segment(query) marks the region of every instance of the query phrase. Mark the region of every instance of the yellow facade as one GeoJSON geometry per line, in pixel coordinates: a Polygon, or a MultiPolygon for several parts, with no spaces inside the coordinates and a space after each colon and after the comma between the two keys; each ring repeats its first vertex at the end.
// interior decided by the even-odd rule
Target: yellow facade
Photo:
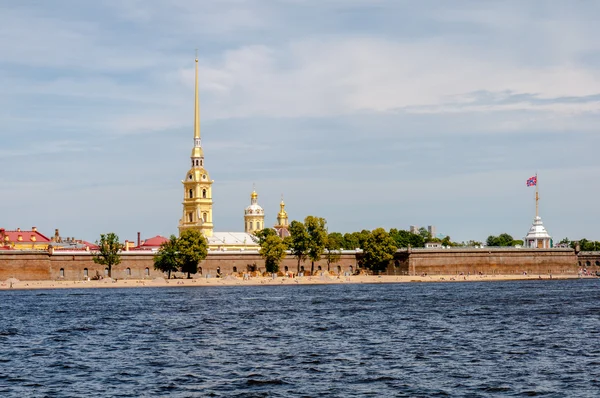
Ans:
{"type": "Polygon", "coordinates": [[[255,190],[251,194],[251,204],[245,210],[244,218],[245,224],[245,232],[252,235],[256,232],[261,230],[265,228],[264,223],[264,211],[262,207],[258,205],[257,199],[258,195],[255,190]]]}
{"type": "Polygon", "coordinates": [[[201,144],[200,131],[199,103],[198,86],[198,60],[196,57],[195,64],[195,101],[194,124],[194,145],[191,156],[191,167],[182,183],[184,189],[183,214],[179,224],[179,233],[187,229],[195,229],[201,231],[205,237],[211,237],[213,233],[212,204],[212,181],[207,171],[204,167],[204,156],[201,144]]]}

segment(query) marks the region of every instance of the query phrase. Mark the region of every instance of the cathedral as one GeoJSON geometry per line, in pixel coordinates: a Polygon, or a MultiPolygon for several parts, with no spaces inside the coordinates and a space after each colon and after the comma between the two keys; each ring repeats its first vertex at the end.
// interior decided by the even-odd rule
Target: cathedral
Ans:
{"type": "MultiPolygon", "coordinates": [[[[254,233],[265,228],[264,220],[265,216],[264,210],[258,203],[258,194],[254,188],[250,196],[250,205],[244,210],[244,232],[215,232],[213,225],[213,214],[212,185],[214,181],[210,179],[209,173],[206,169],[203,149],[201,144],[198,83],[198,59],[195,58],[195,94],[194,117],[194,144],[191,154],[191,166],[182,182],[184,190],[183,209],[182,217],[179,222],[179,233],[187,229],[195,229],[201,231],[208,241],[209,250],[225,251],[230,250],[255,250],[259,249],[254,233]]],[[[277,217],[277,225],[273,226],[277,233],[282,238],[289,235],[288,226],[288,218],[283,197],[280,206],[280,211],[277,217]]]]}

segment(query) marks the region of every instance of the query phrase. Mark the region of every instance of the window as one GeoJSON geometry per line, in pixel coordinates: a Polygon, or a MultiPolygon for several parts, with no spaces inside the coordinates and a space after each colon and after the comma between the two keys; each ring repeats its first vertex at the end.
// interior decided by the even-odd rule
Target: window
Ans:
{"type": "Polygon", "coordinates": [[[195,163],[196,166],[200,165],[199,164],[198,160],[196,160],[195,163]]]}
{"type": "Polygon", "coordinates": [[[203,221],[206,222],[207,222],[207,213],[203,213],[203,221]]]}
{"type": "Polygon", "coordinates": [[[189,180],[192,180],[193,178],[191,173],[188,177],[189,180]]]}
{"type": "Polygon", "coordinates": [[[248,223],[250,224],[250,225],[249,229],[252,230],[253,228],[253,222],[248,223]]]}
{"type": "Polygon", "coordinates": [[[131,270],[130,268],[126,268],[126,274],[127,276],[131,276],[131,270]]]}
{"type": "Polygon", "coordinates": [[[61,278],[64,278],[64,268],[61,268],[59,272],[61,278]]]}
{"type": "Polygon", "coordinates": [[[84,277],[88,277],[88,269],[86,268],[84,268],[83,273],[84,277]]]}
{"type": "Polygon", "coordinates": [[[145,276],[149,276],[149,269],[150,268],[146,267],[144,272],[145,276]]]}
{"type": "Polygon", "coordinates": [[[203,161],[201,158],[200,162],[200,166],[203,166],[203,161]]]}
{"type": "Polygon", "coordinates": [[[237,267],[234,266],[233,269],[233,273],[237,273],[237,267]]]}
{"type": "Polygon", "coordinates": [[[189,222],[193,222],[193,212],[189,212],[191,213],[188,213],[189,222]]]}
{"type": "Polygon", "coordinates": [[[257,229],[260,230],[260,222],[257,222],[257,229]]]}
{"type": "Polygon", "coordinates": [[[206,197],[207,193],[206,189],[203,189],[202,192],[202,197],[204,198],[208,197],[207,196],[206,197]]]}
{"type": "Polygon", "coordinates": [[[193,189],[189,189],[189,198],[193,198],[193,189]]]}
{"type": "Polygon", "coordinates": [[[198,267],[198,274],[201,275],[202,275],[202,267],[198,267]]]}

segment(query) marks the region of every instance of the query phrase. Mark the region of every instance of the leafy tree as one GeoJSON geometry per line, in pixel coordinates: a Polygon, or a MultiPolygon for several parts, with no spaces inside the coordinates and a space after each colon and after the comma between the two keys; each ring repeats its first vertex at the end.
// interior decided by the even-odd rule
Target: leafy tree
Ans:
{"type": "Polygon", "coordinates": [[[429,231],[424,227],[420,227],[418,231],[418,235],[419,235],[423,238],[424,242],[427,242],[432,241],[433,238],[429,231]]]}
{"type": "Polygon", "coordinates": [[[503,233],[498,236],[489,236],[486,241],[487,246],[493,246],[504,247],[513,246],[514,241],[512,236],[506,233],[503,233]]]}
{"type": "Polygon", "coordinates": [[[266,271],[272,273],[276,273],[279,269],[279,265],[285,256],[286,254],[286,247],[283,242],[281,238],[275,234],[267,234],[266,238],[261,240],[259,254],[265,259],[265,263],[266,271]]]}
{"type": "Polygon", "coordinates": [[[445,236],[441,241],[441,245],[449,247],[454,246],[454,244],[451,240],[450,236],[445,236]]]}
{"type": "Polygon", "coordinates": [[[343,248],[347,250],[354,250],[360,247],[359,241],[357,233],[345,233],[343,237],[344,237],[343,248]]]}
{"type": "Polygon", "coordinates": [[[208,251],[208,245],[205,238],[201,232],[193,229],[187,229],[182,232],[178,241],[178,247],[181,258],[181,272],[187,273],[187,278],[189,279],[191,273],[197,273],[199,262],[206,258],[208,251]]]}
{"type": "Polygon", "coordinates": [[[364,245],[371,235],[371,231],[364,229],[358,233],[359,246],[360,248],[364,248],[364,245]]]}
{"type": "Polygon", "coordinates": [[[266,228],[255,232],[255,235],[258,240],[259,247],[263,245],[262,244],[266,239],[269,236],[277,236],[277,234],[275,230],[271,228],[266,228]]]}
{"type": "Polygon", "coordinates": [[[175,272],[181,268],[181,258],[178,246],[178,240],[175,235],[171,235],[169,240],[161,244],[161,245],[157,253],[154,257],[154,269],[163,272],[168,272],[168,280],[171,276],[171,272],[175,272]]]}
{"type": "Polygon", "coordinates": [[[308,237],[308,250],[307,255],[311,262],[311,275],[314,274],[314,263],[320,259],[324,251],[327,238],[326,222],[324,218],[310,216],[306,216],[304,223],[308,237]]]}
{"type": "Polygon", "coordinates": [[[297,272],[300,272],[300,263],[306,260],[309,248],[309,237],[306,231],[305,227],[303,223],[295,220],[293,220],[290,224],[289,230],[290,234],[289,248],[292,254],[297,260],[297,272]]]}
{"type": "Polygon", "coordinates": [[[112,273],[112,267],[121,263],[120,251],[125,247],[120,243],[117,235],[113,232],[106,234],[100,234],[100,240],[95,242],[99,249],[93,255],[93,260],[96,264],[105,265],[108,269],[108,276],[111,277],[112,273]]]}
{"type": "Polygon", "coordinates": [[[394,257],[397,248],[394,241],[386,231],[382,228],[378,228],[373,230],[366,242],[363,248],[363,264],[375,272],[380,272],[385,270],[390,262],[394,257]]]}
{"type": "Polygon", "coordinates": [[[283,237],[283,242],[286,247],[286,250],[289,250],[291,248],[292,240],[291,236],[290,235],[283,237]]]}
{"type": "Polygon", "coordinates": [[[341,257],[341,250],[343,242],[343,236],[339,233],[336,232],[328,234],[325,246],[325,255],[327,262],[327,270],[330,271],[330,264],[335,263],[339,261],[341,257]]]}

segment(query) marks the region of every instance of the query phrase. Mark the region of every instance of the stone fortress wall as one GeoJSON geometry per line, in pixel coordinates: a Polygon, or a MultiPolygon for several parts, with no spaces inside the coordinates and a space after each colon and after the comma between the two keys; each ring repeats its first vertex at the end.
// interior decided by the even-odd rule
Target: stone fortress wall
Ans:
{"type": "MultiPolygon", "coordinates": [[[[450,249],[423,249],[399,250],[385,273],[392,275],[456,275],[461,273],[479,274],[520,274],[524,273],[545,275],[576,274],[581,266],[588,264],[591,271],[600,271],[600,254],[595,256],[584,252],[577,254],[573,250],[569,249],[454,248],[450,249]]],[[[0,253],[0,281],[13,277],[22,280],[80,280],[97,275],[105,276],[104,267],[94,263],[90,252],[62,252],[51,254],[45,252],[8,251],[0,253]]],[[[199,264],[199,273],[193,277],[239,274],[248,271],[265,272],[264,260],[255,252],[235,252],[210,252],[207,258],[199,264]]],[[[153,269],[153,252],[124,252],[121,263],[112,269],[112,277],[119,279],[151,279],[165,276],[160,272],[153,269]]],[[[344,251],[339,261],[330,265],[330,271],[336,273],[355,272],[360,261],[361,252],[344,251]]],[[[279,267],[282,272],[289,271],[297,273],[298,267],[296,258],[287,256],[279,267]]],[[[315,263],[315,274],[327,270],[327,262],[323,259],[315,263]]],[[[307,276],[311,270],[311,264],[308,260],[301,264],[307,276]]]]}

